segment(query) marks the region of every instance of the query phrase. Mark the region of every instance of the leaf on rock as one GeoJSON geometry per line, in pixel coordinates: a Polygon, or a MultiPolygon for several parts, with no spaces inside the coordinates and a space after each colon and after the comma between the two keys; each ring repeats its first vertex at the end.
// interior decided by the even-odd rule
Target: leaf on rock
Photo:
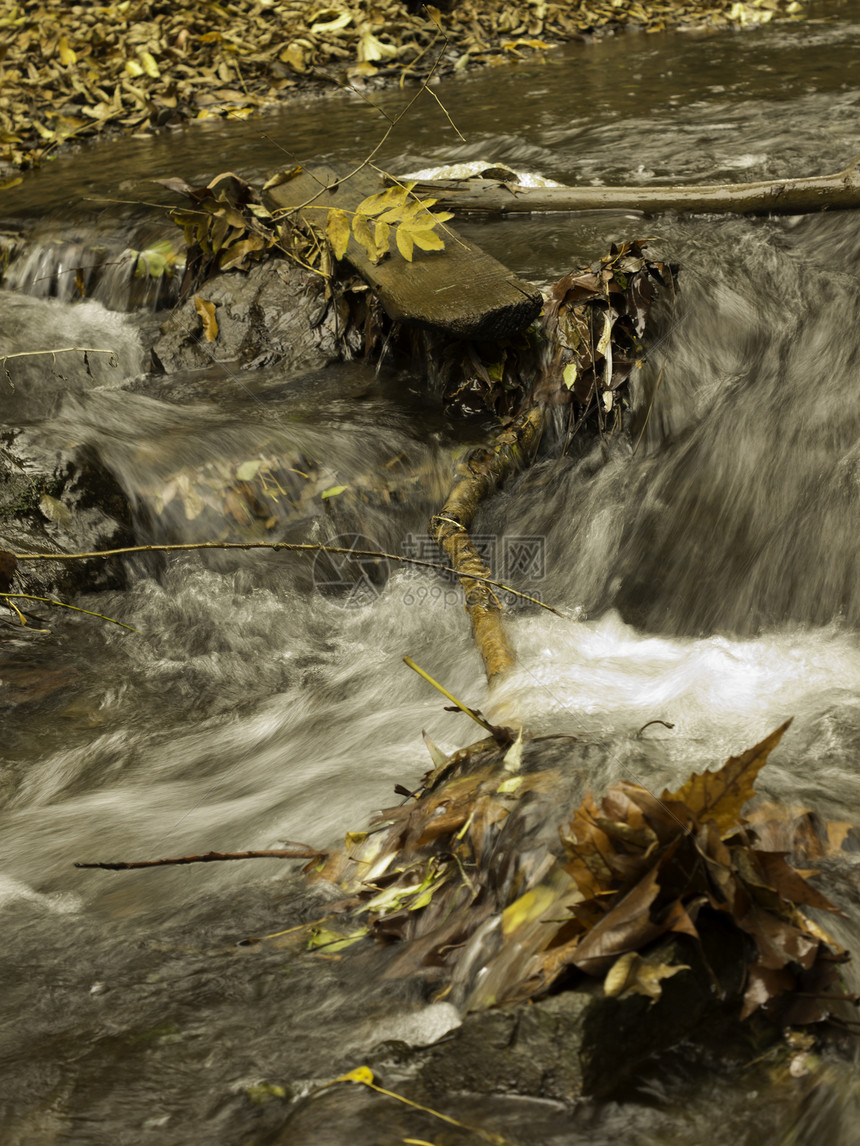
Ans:
{"type": "Polygon", "coordinates": [[[203,329],[206,340],[210,342],[217,338],[219,329],[217,320],[215,314],[216,308],[215,304],[206,300],[199,296],[194,296],[194,306],[203,323],[203,329]]]}

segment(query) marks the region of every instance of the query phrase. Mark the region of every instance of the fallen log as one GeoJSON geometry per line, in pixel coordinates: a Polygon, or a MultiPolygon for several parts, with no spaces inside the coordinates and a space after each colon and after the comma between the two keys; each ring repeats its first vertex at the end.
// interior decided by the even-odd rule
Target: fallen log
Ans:
{"type": "Polygon", "coordinates": [[[480,503],[513,472],[530,463],[539,444],[544,425],[544,406],[534,406],[499,433],[489,447],[476,450],[457,467],[457,478],[442,508],[430,521],[430,532],[455,569],[464,590],[466,610],[472,622],[474,637],[484,662],[488,684],[495,684],[514,666],[515,658],[502,626],[502,603],[485,578],[490,574],[468,532],[480,503]]]}
{"type": "Polygon", "coordinates": [[[414,192],[421,196],[432,196],[438,199],[438,207],[449,211],[500,214],[539,212],[573,212],[603,210],[636,210],[646,214],[669,212],[692,213],[733,213],[754,215],[811,213],[826,210],[860,208],[860,172],[857,168],[859,156],[841,172],[826,176],[722,185],[523,188],[514,183],[483,179],[423,181],[415,185],[414,192]]]}
{"type": "MultiPolygon", "coordinates": [[[[493,340],[513,335],[526,328],[539,314],[543,300],[537,288],[519,278],[472,243],[446,227],[444,251],[416,251],[412,263],[394,255],[374,264],[353,235],[344,256],[376,293],[390,318],[405,325],[439,330],[455,338],[493,340]]],[[[351,213],[368,196],[385,189],[381,178],[371,171],[361,171],[352,178],[322,165],[304,168],[301,173],[288,181],[269,186],[265,193],[266,206],[282,215],[295,210],[304,220],[318,227],[324,226],[326,210],[337,209],[351,213]]]]}

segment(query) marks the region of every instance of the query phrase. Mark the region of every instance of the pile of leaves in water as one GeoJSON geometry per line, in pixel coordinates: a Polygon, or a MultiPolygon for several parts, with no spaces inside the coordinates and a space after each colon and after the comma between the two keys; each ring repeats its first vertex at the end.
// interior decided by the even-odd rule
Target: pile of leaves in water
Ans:
{"type": "MultiPolygon", "coordinates": [[[[534,401],[571,406],[570,434],[591,417],[603,433],[623,428],[623,411],[627,401],[626,383],[646,352],[643,339],[653,303],[661,292],[669,292],[674,305],[678,266],[645,257],[646,239],[614,245],[598,265],[563,276],[548,292],[542,321],[516,336],[487,343],[452,340],[433,345],[432,356],[448,414],[468,415],[490,411],[502,419],[513,417],[534,401]]],[[[412,184],[395,184],[359,202],[351,216],[336,208],[322,214],[318,225],[304,221],[296,212],[270,212],[264,202],[265,191],[302,173],[301,166],[275,174],[260,191],[231,172],[218,175],[205,186],[193,187],[179,177],[159,181],[188,200],[188,206],[172,210],[171,219],[183,229],[186,245],[180,298],[201,290],[195,301],[206,341],[218,339],[217,316],[203,289],[207,280],[221,271],[245,270],[265,257],[283,257],[325,276],[328,298],[337,284],[339,294],[354,287],[356,278],[342,262],[353,237],[374,265],[384,258],[414,258],[414,248],[431,253],[445,248],[438,228],[452,217],[448,212],[434,212],[435,199],[422,199],[412,193],[412,184]]],[[[381,314],[373,322],[375,338],[380,335],[381,314]]],[[[164,273],[173,273],[173,264],[164,263],[164,273]]],[[[366,354],[373,339],[365,339],[366,354]]]]}
{"type": "Polygon", "coordinates": [[[536,401],[570,408],[569,434],[574,435],[587,420],[594,422],[601,433],[623,430],[623,410],[629,405],[628,382],[635,367],[640,365],[646,354],[643,338],[653,305],[659,295],[668,293],[674,310],[678,266],[645,257],[646,239],[614,244],[598,265],[566,275],[548,290],[541,320],[526,332],[490,344],[451,342],[438,350],[437,358],[445,389],[443,401],[447,413],[472,414],[489,410],[501,418],[515,416],[523,407],[536,401]]]}
{"type": "Polygon", "coordinates": [[[656,795],[627,780],[612,786],[599,802],[589,793],[560,831],[557,842],[536,850],[523,827],[539,798],[557,800],[562,772],[524,770],[522,737],[506,746],[491,739],[447,758],[431,745],[438,764],[411,801],[380,813],[367,832],[348,835],[345,850],[308,869],[354,893],[342,906],[344,926],[317,929],[308,946],[333,951],[370,939],[403,947],[389,974],[424,974],[463,1005],[473,1008],[534,997],[583,976],[603,980],[605,995],[621,997],[636,993],[659,998],[662,979],[689,971],[688,965],[647,965],[640,957],[662,939],[679,934],[698,942],[697,921],[709,914],[726,920],[746,938],[746,982],[739,1010],[742,1019],[760,1010],[784,1026],[824,1022],[840,994],[838,968],[849,956],[805,911],[810,908],[835,913],[839,910],[778,852],[763,849],[742,809],[754,793],[753,782],[787,727],[786,723],[750,750],[728,760],[720,770],[693,775],[681,788],[656,795]]]}
{"type": "Polygon", "coordinates": [[[633,25],[655,32],[665,28],[764,23],[775,14],[799,14],[798,0],[582,0],[572,3],[481,0],[440,0],[439,7],[406,0],[356,0],[313,5],[300,0],[234,0],[230,3],[189,4],[186,0],[132,0],[92,5],[58,5],[39,0],[6,3],[0,18],[0,171],[37,165],[65,141],[110,131],[137,134],[213,116],[244,118],[314,83],[327,85],[424,79],[440,53],[437,75],[482,63],[506,63],[549,50],[556,43],[633,25]]]}
{"type": "MultiPolygon", "coordinates": [[[[607,424],[620,425],[624,384],[646,352],[642,339],[654,300],[660,291],[670,291],[674,302],[678,266],[648,259],[644,256],[645,239],[611,246],[610,253],[593,269],[566,275],[551,288],[544,311],[544,330],[553,353],[537,392],[537,397],[554,405],[571,403],[571,414],[579,416],[579,425],[593,412],[602,431],[607,424]]],[[[571,433],[577,428],[572,419],[571,433]]]]}

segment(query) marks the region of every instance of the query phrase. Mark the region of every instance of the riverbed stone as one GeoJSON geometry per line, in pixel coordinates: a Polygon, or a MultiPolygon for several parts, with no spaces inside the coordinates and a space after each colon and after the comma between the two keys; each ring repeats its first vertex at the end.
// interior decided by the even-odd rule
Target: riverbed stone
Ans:
{"type": "MultiPolygon", "coordinates": [[[[0,442],[0,548],[19,553],[90,552],[134,544],[130,509],[127,499],[112,475],[102,466],[94,451],[85,446],[65,447],[54,443],[35,429],[6,429],[0,442]]],[[[40,596],[53,596],[82,591],[121,587],[125,581],[121,562],[98,560],[19,562],[17,578],[22,591],[40,596]]]]}
{"type": "Polygon", "coordinates": [[[702,945],[686,934],[667,938],[642,955],[645,963],[688,967],[662,982],[662,994],[655,1000],[637,993],[621,998],[606,998],[599,980],[590,980],[537,1001],[509,1005],[467,1015],[460,1027],[427,1052],[415,1077],[422,1095],[436,1101],[451,1093],[504,1094],[574,1103],[584,1097],[607,1097],[625,1086],[650,1058],[686,1040],[695,1041],[701,1035],[711,1046],[718,1035],[727,1045],[744,1043],[748,1032],[738,1020],[744,979],[743,938],[719,919],[708,917],[701,926],[702,945]]]}
{"type": "Polygon", "coordinates": [[[208,341],[193,297],[174,311],[163,325],[152,351],[153,368],[166,374],[224,363],[247,367],[283,364],[286,368],[323,366],[343,357],[336,304],[326,299],[324,280],[284,260],[270,259],[254,267],[250,272],[231,271],[217,276],[201,287],[195,297],[215,305],[216,337],[208,341]]]}

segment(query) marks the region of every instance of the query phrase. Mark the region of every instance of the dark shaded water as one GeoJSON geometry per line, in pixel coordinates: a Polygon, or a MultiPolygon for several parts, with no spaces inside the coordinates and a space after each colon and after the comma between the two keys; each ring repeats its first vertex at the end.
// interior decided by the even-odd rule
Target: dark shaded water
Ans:
{"type": "MultiPolygon", "coordinates": [[[[394,571],[382,596],[353,611],[313,592],[307,565],[279,558],[180,558],[131,566],[132,588],[83,602],[142,630],[137,637],[85,620],[55,619],[47,636],[4,630],[4,725],[0,901],[4,924],[3,1140],[16,1143],[387,1143],[420,1136],[456,1142],[376,1101],[355,1099],[286,1130],[287,1098],[254,1104],[252,1087],[265,1082],[298,1094],[361,1063],[379,1040],[431,1041],[456,1017],[378,978],[379,964],[302,959],[288,946],[235,947],[235,940],[315,917],[315,900],[273,862],[120,874],[75,872],[72,860],[268,848],[287,838],[329,844],[426,770],[421,728],[448,747],[470,738],[399,659],[407,652],[456,693],[482,704],[479,662],[458,600],[436,581],[394,571]],[[51,669],[55,687],[23,687],[21,672],[51,669]]],[[[849,212],[794,219],[639,219],[633,214],[466,223],[462,228],[522,275],[546,282],[638,234],[682,268],[677,326],[635,380],[639,420],[652,409],[640,443],[539,465],[489,504],[478,526],[505,553],[506,538],[539,537],[547,572],[526,585],[579,620],[521,611],[510,626],[521,662],[498,704],[515,703],[531,731],[578,732],[599,744],[596,786],[625,775],[654,788],[741,750],[793,713],[796,721],[760,784],[765,793],[856,823],[859,811],[860,682],[859,217],[849,212]],[[635,731],[656,716],[675,725],[646,742],[635,731]]],[[[29,262],[12,266],[0,304],[3,353],[83,343],[116,349],[120,364],[58,379],[41,365],[21,364],[3,420],[34,422],[47,441],[92,443],[144,513],[157,511],[178,474],[183,493],[160,526],[177,539],[195,535],[194,497],[219,465],[267,455],[324,454],[343,483],[401,453],[423,478],[405,506],[369,510],[359,526],[390,551],[420,539],[464,433],[447,429],[416,378],[373,373],[357,365],[296,377],[211,370],[158,399],[120,389],[140,376],[149,312],[129,311],[116,281],[99,300],[76,305],[50,296],[66,243],[141,246],[164,232],[158,211],[99,199],[167,199],[144,180],[178,174],[196,183],[228,168],[255,180],[291,158],[360,159],[379,136],[381,120],[350,94],[255,122],[202,124],[182,134],[110,143],[62,158],[4,196],[4,219],[29,229],[29,262]]],[[[434,104],[402,124],[382,156],[394,171],[482,157],[566,181],[735,180],[836,171],[860,150],[857,3],[819,10],[816,22],[700,38],[631,36],[549,55],[548,64],[492,70],[437,89],[469,142],[458,143],[434,104]]],[[[832,1061],[818,1078],[777,1083],[760,1071],[697,1073],[670,1059],[623,1103],[568,1114],[547,1104],[453,1100],[449,1111],[528,1143],[849,1143],[856,1140],[857,1096],[850,1070],[832,1061]]],[[[851,947],[857,878],[848,856],[829,890],[850,916],[838,926],[851,947]]],[[[390,111],[402,95],[373,96],[390,111]]]]}

